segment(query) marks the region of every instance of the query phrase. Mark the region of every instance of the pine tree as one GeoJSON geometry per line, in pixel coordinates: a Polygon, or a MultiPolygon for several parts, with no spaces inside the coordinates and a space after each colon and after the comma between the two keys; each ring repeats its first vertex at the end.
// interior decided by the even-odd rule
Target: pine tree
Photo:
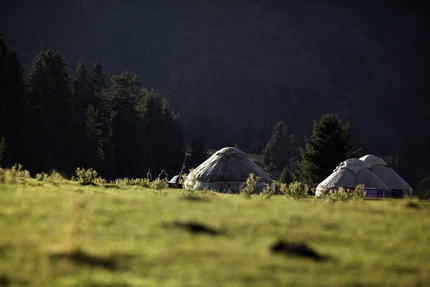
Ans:
{"type": "Polygon", "coordinates": [[[111,93],[113,100],[113,110],[115,113],[112,124],[112,142],[115,147],[115,161],[117,172],[119,177],[143,177],[143,171],[139,171],[139,163],[142,159],[141,152],[144,146],[141,139],[142,135],[142,123],[137,110],[139,103],[138,87],[141,83],[141,79],[136,75],[130,72],[122,72],[120,75],[112,76],[111,79],[112,84],[111,89],[111,93]]]}
{"type": "Polygon", "coordinates": [[[101,133],[98,121],[98,112],[94,107],[94,93],[91,87],[91,78],[82,59],[78,63],[74,77],[73,88],[73,97],[75,109],[78,138],[77,142],[78,150],[76,163],[78,167],[93,168],[99,171],[100,154],[101,151],[98,143],[101,133]]]}
{"type": "Polygon", "coordinates": [[[180,171],[183,158],[183,151],[184,129],[182,121],[179,115],[170,110],[169,103],[166,99],[160,100],[159,94],[153,90],[148,90],[143,88],[141,91],[141,99],[139,107],[139,114],[142,119],[143,147],[141,162],[144,166],[142,166],[142,171],[151,168],[157,173],[163,169],[169,170],[170,175],[180,171]]]}
{"type": "Polygon", "coordinates": [[[164,131],[164,137],[165,141],[162,153],[164,161],[163,163],[166,169],[179,173],[181,168],[183,157],[184,131],[184,126],[180,116],[178,113],[174,113],[170,108],[169,101],[163,97],[161,104],[162,108],[161,112],[163,119],[165,127],[164,131]]]}
{"type": "Polygon", "coordinates": [[[208,152],[200,138],[195,135],[194,134],[191,144],[190,153],[187,159],[186,165],[188,169],[193,168],[195,168],[205,161],[208,157],[208,152]]]}
{"type": "Polygon", "coordinates": [[[67,69],[67,63],[63,56],[48,49],[46,52],[42,51],[37,57],[30,71],[28,87],[28,101],[31,118],[29,125],[31,133],[29,131],[29,139],[31,152],[29,154],[29,169],[35,172],[55,170],[69,175],[75,170],[76,146],[75,122],[72,95],[71,78],[67,69]]]}
{"type": "Polygon", "coordinates": [[[74,102],[78,115],[82,116],[86,109],[88,105],[94,105],[94,93],[91,86],[91,78],[89,74],[85,65],[84,61],[82,59],[78,62],[74,76],[73,87],[74,102]]]}
{"type": "Polygon", "coordinates": [[[284,167],[289,165],[290,160],[292,156],[291,148],[293,141],[293,135],[289,135],[287,128],[284,122],[281,121],[272,127],[272,135],[270,139],[266,145],[263,151],[263,163],[267,166],[275,169],[281,171],[284,167]]]}
{"type": "Polygon", "coordinates": [[[279,181],[282,183],[288,184],[294,181],[295,180],[295,176],[294,174],[289,167],[290,166],[287,166],[282,170],[279,181]]]}
{"type": "Polygon", "coordinates": [[[310,138],[305,138],[306,145],[305,149],[300,148],[301,159],[299,162],[299,173],[302,181],[311,186],[315,186],[331,174],[335,167],[348,158],[358,157],[361,149],[354,150],[354,144],[350,144],[349,124],[341,125],[341,122],[337,114],[328,113],[323,115],[318,121],[314,120],[313,125],[312,134],[310,138]]]}
{"type": "Polygon", "coordinates": [[[1,164],[9,167],[18,162],[22,163],[25,158],[25,149],[24,144],[26,140],[25,128],[26,116],[25,95],[24,72],[16,52],[12,50],[4,39],[2,34],[0,34],[0,122],[0,136],[4,145],[4,152],[1,164]]]}
{"type": "Polygon", "coordinates": [[[91,89],[94,95],[94,107],[97,111],[101,132],[99,145],[100,151],[100,166],[97,171],[106,179],[113,179],[117,178],[114,154],[114,148],[112,140],[112,126],[114,113],[113,110],[113,100],[111,95],[109,92],[109,85],[107,81],[108,75],[103,71],[103,67],[100,62],[96,62],[93,67],[91,82],[91,89]]]}

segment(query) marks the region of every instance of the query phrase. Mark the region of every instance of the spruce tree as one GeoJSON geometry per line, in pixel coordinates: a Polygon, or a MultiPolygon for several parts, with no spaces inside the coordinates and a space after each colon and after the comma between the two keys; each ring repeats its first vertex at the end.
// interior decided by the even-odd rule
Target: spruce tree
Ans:
{"type": "Polygon", "coordinates": [[[73,80],[73,88],[74,102],[78,115],[82,115],[85,110],[86,110],[88,105],[94,105],[94,93],[91,86],[91,78],[83,60],[81,59],[78,63],[76,69],[73,80]]]}
{"type": "Polygon", "coordinates": [[[113,103],[112,96],[109,91],[108,75],[103,71],[103,67],[100,62],[96,62],[93,67],[91,81],[91,89],[94,95],[94,107],[97,111],[98,121],[100,124],[100,128],[101,132],[99,145],[100,151],[99,150],[100,158],[100,166],[97,171],[106,179],[113,179],[117,178],[114,154],[114,147],[112,141],[112,128],[114,112],[113,111],[113,103]]]}
{"type": "Polygon", "coordinates": [[[63,56],[48,49],[46,52],[42,51],[37,57],[29,73],[28,94],[28,102],[30,111],[31,119],[29,123],[30,130],[29,135],[29,139],[31,151],[28,155],[29,165],[29,169],[35,172],[55,170],[69,175],[74,171],[75,167],[76,150],[75,115],[73,107],[71,78],[67,69],[67,63],[63,56]]]}
{"type": "Polygon", "coordinates": [[[335,167],[348,158],[358,157],[361,149],[354,149],[354,144],[350,143],[349,123],[342,126],[339,118],[337,114],[328,113],[323,115],[318,121],[314,120],[313,125],[312,134],[310,138],[305,138],[306,145],[304,149],[300,147],[300,153],[301,159],[299,162],[299,173],[302,181],[310,186],[314,187],[331,174],[335,167]]]}
{"type": "Polygon", "coordinates": [[[100,154],[102,151],[98,143],[101,133],[100,128],[100,124],[98,121],[98,112],[94,107],[94,93],[91,87],[91,78],[82,59],[78,63],[74,77],[73,86],[73,96],[75,108],[78,139],[77,144],[78,148],[76,164],[80,167],[89,168],[93,168],[99,171],[100,154]]]}
{"type": "Polygon", "coordinates": [[[141,83],[141,79],[136,75],[130,72],[122,72],[121,75],[111,76],[111,93],[113,101],[113,110],[115,114],[112,123],[112,142],[115,147],[115,161],[117,172],[119,177],[143,177],[143,171],[139,171],[139,163],[141,160],[141,150],[143,147],[141,138],[142,134],[142,124],[137,111],[139,100],[138,87],[141,83]]]}
{"type": "Polygon", "coordinates": [[[285,167],[289,165],[290,160],[292,156],[292,152],[291,152],[293,140],[293,135],[289,135],[288,132],[287,127],[282,120],[272,127],[272,135],[270,139],[266,145],[263,151],[263,163],[270,168],[273,168],[280,171],[285,167]]]}
{"type": "Polygon", "coordinates": [[[290,166],[287,166],[282,170],[279,181],[282,183],[288,184],[294,181],[295,180],[295,176],[294,174],[289,167],[290,166]]]}
{"type": "Polygon", "coordinates": [[[3,167],[12,165],[18,162],[23,163],[26,157],[25,151],[26,133],[25,135],[26,119],[25,93],[24,72],[16,52],[12,50],[4,39],[0,32],[0,138],[4,144],[3,158],[1,163],[3,167]]]}
{"type": "Polygon", "coordinates": [[[195,135],[194,134],[191,144],[190,152],[186,162],[186,167],[187,165],[188,169],[192,168],[195,168],[205,161],[208,157],[208,152],[203,143],[201,139],[195,135]]]}
{"type": "Polygon", "coordinates": [[[175,173],[179,173],[181,169],[183,157],[184,131],[184,126],[181,118],[179,113],[174,113],[170,108],[169,102],[167,99],[163,98],[161,102],[161,113],[164,123],[165,128],[163,132],[165,141],[161,153],[163,156],[164,162],[161,164],[164,164],[164,168],[169,170],[175,173]]]}
{"type": "Polygon", "coordinates": [[[143,88],[141,91],[141,99],[139,107],[139,113],[142,117],[143,147],[141,162],[144,166],[145,170],[152,168],[157,173],[166,168],[170,174],[179,173],[182,164],[183,156],[182,149],[183,151],[184,129],[183,124],[179,114],[175,114],[170,110],[169,103],[166,99],[160,100],[159,94],[153,90],[148,90],[143,88]]]}

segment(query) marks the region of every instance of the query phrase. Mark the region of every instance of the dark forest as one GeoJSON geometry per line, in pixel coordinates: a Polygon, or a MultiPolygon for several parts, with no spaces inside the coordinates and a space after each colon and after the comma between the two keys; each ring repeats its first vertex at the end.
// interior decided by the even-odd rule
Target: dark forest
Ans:
{"type": "MultiPolygon", "coordinates": [[[[216,149],[226,146],[236,146],[249,153],[261,153],[276,123],[283,120],[294,139],[294,147],[304,146],[304,136],[310,136],[313,120],[328,112],[337,113],[344,123],[350,123],[352,136],[364,155],[369,153],[389,159],[391,164],[414,187],[429,171],[430,132],[427,126],[430,122],[429,56],[430,26],[424,1],[281,1],[277,0],[189,1],[48,0],[36,1],[3,1],[0,13],[0,31],[22,67],[22,84],[9,85],[15,94],[25,93],[33,111],[19,111],[24,115],[33,115],[31,119],[10,114],[16,121],[12,126],[25,126],[29,131],[16,136],[18,142],[28,135],[28,144],[41,135],[36,128],[43,126],[44,147],[51,137],[58,136],[58,141],[50,149],[51,153],[65,154],[55,149],[64,148],[75,152],[62,159],[52,155],[52,161],[39,166],[41,160],[33,159],[35,167],[42,170],[84,157],[78,161],[83,164],[92,156],[99,156],[98,162],[111,155],[124,159],[123,163],[116,162],[115,168],[106,168],[122,176],[142,176],[147,166],[155,164],[143,149],[158,150],[156,157],[176,136],[175,148],[189,146],[195,136],[199,137],[207,148],[216,149]],[[82,131],[93,118],[98,134],[111,135],[117,149],[121,144],[123,149],[111,154],[87,155],[77,150],[86,148],[76,143],[91,143],[82,131]],[[46,92],[33,89],[37,74],[37,64],[42,68],[52,60],[52,71],[63,73],[63,93],[50,98],[44,97],[46,92]],[[160,115],[167,117],[153,132],[163,131],[157,143],[144,142],[153,137],[139,134],[147,127],[151,99],[160,115]],[[66,122],[55,122],[58,115],[52,114],[48,123],[37,122],[44,110],[37,110],[41,100],[56,106],[66,122]],[[76,79],[80,74],[92,97],[89,102],[79,103],[86,88],[80,92],[76,79]],[[99,71],[109,88],[95,93],[94,79],[99,71]],[[65,133],[48,134],[66,127],[65,133]],[[76,142],[70,141],[69,135],[76,135],[76,142]],[[88,109],[89,104],[100,109],[88,109]],[[136,143],[142,143],[136,152],[136,143]],[[45,128],[54,124],[59,127],[45,128]]],[[[182,154],[175,154],[160,161],[159,168],[180,167],[182,154]]],[[[19,102],[7,102],[17,110],[24,105],[19,102]]],[[[2,73],[2,85],[9,81],[2,73]]],[[[105,147],[109,144],[92,139],[105,147]]],[[[1,131],[6,136],[14,131],[1,131]]]]}

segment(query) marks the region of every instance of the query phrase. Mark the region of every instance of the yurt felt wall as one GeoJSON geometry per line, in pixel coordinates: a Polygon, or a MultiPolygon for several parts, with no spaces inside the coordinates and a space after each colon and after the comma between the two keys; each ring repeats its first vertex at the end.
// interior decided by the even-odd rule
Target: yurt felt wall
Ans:
{"type": "Polygon", "coordinates": [[[374,188],[379,189],[387,189],[387,187],[378,177],[372,170],[372,169],[368,164],[361,160],[356,158],[352,158],[347,160],[343,162],[335,169],[331,175],[330,175],[319,184],[316,189],[316,197],[325,194],[328,190],[342,186],[356,186],[362,184],[366,187],[374,188]]]}
{"type": "Polygon", "coordinates": [[[360,158],[360,160],[364,161],[371,167],[373,171],[379,178],[387,187],[388,189],[395,190],[399,190],[410,194],[412,193],[412,189],[409,184],[394,171],[383,159],[374,155],[365,155],[360,158]]]}
{"type": "Polygon", "coordinates": [[[265,173],[243,152],[233,147],[226,147],[219,150],[204,162],[194,169],[187,177],[184,183],[186,188],[213,190],[221,192],[227,192],[238,193],[245,185],[246,181],[252,172],[259,180],[256,187],[261,188],[266,187],[266,184],[272,184],[271,178],[265,173]]]}

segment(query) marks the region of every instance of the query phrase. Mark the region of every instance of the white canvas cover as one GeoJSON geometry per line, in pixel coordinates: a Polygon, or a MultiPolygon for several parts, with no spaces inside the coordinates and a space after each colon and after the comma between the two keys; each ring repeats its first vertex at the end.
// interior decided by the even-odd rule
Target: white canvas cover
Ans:
{"type": "Polygon", "coordinates": [[[409,184],[394,171],[383,159],[374,155],[369,154],[361,157],[360,159],[370,165],[373,171],[387,187],[388,189],[395,190],[400,190],[409,194],[412,194],[412,189],[409,184]]]}
{"type": "Polygon", "coordinates": [[[365,188],[387,189],[387,187],[378,177],[373,171],[370,165],[363,161],[354,157],[343,162],[338,166],[336,168],[331,175],[330,175],[319,184],[316,189],[316,196],[320,196],[325,194],[331,189],[341,187],[356,187],[357,185],[364,184],[365,188]]]}
{"type": "Polygon", "coordinates": [[[186,178],[184,184],[186,188],[191,188],[197,190],[210,190],[228,193],[237,193],[246,185],[246,181],[249,177],[251,173],[260,178],[257,184],[257,188],[263,189],[268,183],[274,190],[274,188],[271,178],[260,169],[244,152],[232,147],[225,147],[216,152],[204,162],[194,169],[186,178]]]}

